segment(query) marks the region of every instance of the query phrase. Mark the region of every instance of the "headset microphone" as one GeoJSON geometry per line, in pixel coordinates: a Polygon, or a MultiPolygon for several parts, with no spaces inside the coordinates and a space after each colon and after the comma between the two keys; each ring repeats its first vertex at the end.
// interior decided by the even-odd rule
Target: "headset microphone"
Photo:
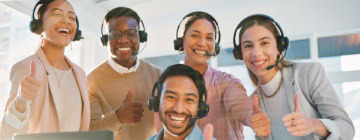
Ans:
{"type": "Polygon", "coordinates": [[[213,57],[217,55],[216,53],[209,53],[207,50],[205,53],[205,56],[213,57]]]}
{"type": "Polygon", "coordinates": [[[135,56],[139,54],[139,52],[133,52],[132,55],[135,56]]]}
{"type": "Polygon", "coordinates": [[[267,70],[271,70],[271,69],[279,64],[285,57],[286,56],[287,50],[285,50],[285,53],[283,57],[279,60],[280,55],[277,56],[276,63],[272,65],[266,67],[267,70]]]}

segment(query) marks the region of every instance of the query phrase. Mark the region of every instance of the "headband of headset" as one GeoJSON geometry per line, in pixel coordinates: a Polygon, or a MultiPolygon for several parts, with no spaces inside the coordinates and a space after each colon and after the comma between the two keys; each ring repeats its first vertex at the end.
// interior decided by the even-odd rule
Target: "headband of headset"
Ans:
{"type": "Polygon", "coordinates": [[[144,29],[139,31],[139,37],[140,43],[143,43],[147,41],[147,32],[145,31],[145,27],[143,22],[136,12],[133,10],[129,8],[125,7],[117,7],[108,12],[105,17],[102,23],[101,28],[101,36],[100,40],[103,46],[107,46],[108,40],[108,35],[106,34],[104,34],[103,30],[104,22],[108,22],[110,19],[124,15],[124,16],[131,15],[130,17],[133,17],[136,21],[142,25],[143,28],[144,29]]]}
{"type": "MultiPolygon", "coordinates": [[[[233,43],[234,47],[233,54],[235,58],[235,59],[239,59],[241,60],[243,59],[241,49],[241,43],[240,41],[238,45],[236,42],[236,37],[238,30],[241,30],[245,25],[251,21],[258,20],[263,20],[271,22],[274,26],[276,28],[277,32],[278,35],[276,37],[277,47],[280,53],[287,49],[289,44],[289,41],[287,37],[285,36],[281,27],[272,17],[262,14],[256,14],[247,17],[240,22],[237,26],[234,32],[233,39],[233,43]]],[[[240,39],[240,36],[239,37],[240,39]]]]}
{"type": "Polygon", "coordinates": [[[186,19],[190,18],[194,18],[203,16],[210,20],[215,27],[215,36],[217,39],[215,46],[215,53],[216,55],[220,53],[220,46],[221,34],[220,29],[218,23],[214,17],[209,14],[205,12],[200,11],[196,11],[188,14],[184,17],[183,18],[180,22],[177,27],[176,34],[176,39],[174,41],[174,49],[178,51],[183,51],[183,37],[179,37],[178,33],[180,28],[180,27],[184,21],[186,19]]]}
{"type": "Polygon", "coordinates": [[[206,104],[207,100],[207,93],[204,80],[201,74],[197,71],[188,66],[181,64],[174,64],[176,65],[169,66],[155,83],[152,90],[152,95],[153,96],[148,99],[148,107],[151,111],[155,112],[159,112],[161,94],[162,90],[162,86],[166,79],[173,76],[186,76],[193,80],[194,83],[199,93],[199,102],[198,107],[197,118],[201,118],[206,117],[209,111],[209,106],[210,105],[206,104]],[[176,74],[170,74],[173,73],[169,71],[177,71],[176,74]],[[185,73],[187,74],[181,74],[179,73],[183,71],[187,72],[185,73]],[[157,88],[157,94],[155,97],[155,91],[157,88]],[[203,101],[203,96],[205,96],[205,101],[203,101]]]}
{"type": "MultiPolygon", "coordinates": [[[[39,19],[35,19],[35,15],[37,7],[44,4],[48,4],[47,5],[54,1],[55,0],[39,0],[36,4],[33,9],[31,20],[29,26],[31,32],[37,34],[41,34],[42,31],[40,30],[42,27],[42,22],[41,18],[43,17],[39,17],[39,19]]],[[[76,17],[76,25],[77,25],[74,39],[72,40],[74,41],[78,41],[84,38],[81,35],[81,31],[79,29],[79,22],[77,16],[76,17]]]]}

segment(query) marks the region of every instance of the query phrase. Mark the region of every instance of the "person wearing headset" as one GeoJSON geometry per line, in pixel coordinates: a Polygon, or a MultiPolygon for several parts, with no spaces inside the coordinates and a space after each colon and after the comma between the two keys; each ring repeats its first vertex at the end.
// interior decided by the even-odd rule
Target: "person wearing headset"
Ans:
{"type": "MultiPolygon", "coordinates": [[[[152,96],[153,97],[149,98],[148,105],[149,109],[155,112],[159,112],[159,117],[163,127],[159,133],[150,138],[150,140],[200,140],[205,139],[202,134],[201,130],[196,124],[196,120],[202,118],[206,116],[209,110],[208,104],[206,104],[207,96],[204,79],[200,73],[192,68],[186,65],[180,64],[175,64],[167,68],[154,85],[152,92],[152,96]],[[157,95],[154,94],[155,90],[157,90],[157,95]]],[[[213,138],[209,137],[207,139],[211,140],[213,138]]]]}
{"type": "Polygon", "coordinates": [[[256,89],[253,94],[257,107],[264,111],[268,114],[271,121],[271,126],[272,132],[267,139],[272,140],[284,139],[299,140],[325,139],[332,140],[339,140],[337,139],[350,140],[354,138],[354,126],[348,115],[344,110],[329,80],[326,76],[324,69],[320,63],[314,62],[299,63],[284,60],[289,43],[288,39],[284,34],[279,24],[272,18],[266,15],[261,14],[257,14],[248,17],[241,21],[235,30],[233,41],[235,46],[233,53],[235,58],[243,60],[249,73],[250,78],[256,89]],[[235,44],[237,39],[240,44],[235,44]],[[238,30],[240,30],[237,38],[236,38],[238,30]]]}
{"type": "Polygon", "coordinates": [[[154,120],[154,113],[144,107],[147,103],[148,99],[151,95],[152,86],[160,75],[162,70],[136,56],[139,52],[140,43],[147,42],[147,35],[144,28],[144,24],[136,12],[131,9],[124,7],[117,7],[108,12],[104,19],[104,21],[107,31],[106,35],[102,33],[101,42],[104,47],[108,47],[110,57],[104,62],[91,71],[88,75],[88,87],[91,110],[91,119],[90,130],[96,130],[105,129],[114,131],[116,140],[125,139],[133,139],[142,140],[151,137],[156,131],[154,120]],[[142,26],[144,30],[140,30],[140,22],[142,26]]]}
{"type": "Polygon", "coordinates": [[[65,47],[69,45],[72,41],[77,41],[82,38],[76,14],[71,4],[65,0],[39,0],[34,8],[32,19],[30,23],[30,30],[36,34],[41,35],[42,41],[39,45],[39,49],[32,55],[16,63],[12,68],[10,78],[12,84],[9,98],[6,104],[5,113],[1,126],[2,126],[0,139],[12,139],[14,134],[50,132],[79,131],[88,131],[90,122],[90,110],[85,72],[79,67],[69,60],[64,54],[65,47]],[[35,20],[35,13],[39,17],[35,20]],[[34,11],[39,7],[37,13],[34,11]]]}
{"type": "MultiPolygon", "coordinates": [[[[252,110],[251,99],[246,95],[246,91],[240,80],[230,74],[216,70],[207,63],[209,59],[219,54],[220,48],[219,44],[220,42],[220,32],[216,20],[209,13],[198,11],[190,13],[184,17],[177,28],[176,37],[174,44],[175,50],[185,53],[185,64],[200,72],[203,76],[205,80],[206,88],[208,95],[208,103],[210,106],[210,111],[206,118],[197,121],[198,126],[203,130],[206,124],[211,123],[216,130],[214,133],[214,137],[219,140],[238,139],[245,139],[242,133],[243,129],[243,124],[247,125],[251,125],[250,119],[253,115],[252,110]],[[184,26],[183,37],[179,37],[178,33],[182,22],[184,26]]],[[[265,114],[261,114],[259,118],[264,119],[265,114]]]]}

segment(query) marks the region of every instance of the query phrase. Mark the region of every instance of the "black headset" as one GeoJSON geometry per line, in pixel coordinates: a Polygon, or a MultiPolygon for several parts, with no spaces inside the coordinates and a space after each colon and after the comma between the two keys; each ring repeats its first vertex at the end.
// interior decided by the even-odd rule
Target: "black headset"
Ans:
{"type": "Polygon", "coordinates": [[[174,41],[174,49],[178,51],[184,51],[183,44],[183,37],[179,37],[178,35],[179,29],[183,21],[187,18],[202,16],[204,16],[210,19],[213,24],[215,25],[216,29],[216,33],[215,37],[217,37],[217,42],[215,44],[215,55],[218,55],[220,52],[221,47],[220,47],[219,43],[220,44],[221,35],[219,27],[217,22],[214,17],[209,14],[205,12],[200,11],[196,11],[188,14],[182,19],[177,27],[176,34],[176,39],[174,41]]]}
{"type": "MultiPolygon", "coordinates": [[[[209,105],[205,102],[207,102],[207,92],[205,86],[204,80],[201,81],[201,80],[197,80],[198,79],[198,76],[196,80],[201,82],[199,82],[193,81],[198,89],[199,95],[199,101],[197,115],[197,119],[204,118],[202,117],[206,117],[209,111],[209,105]],[[203,95],[205,95],[205,101],[203,101],[203,95]]],[[[159,78],[154,85],[152,91],[152,98],[151,96],[148,100],[148,109],[154,112],[158,112],[159,111],[160,101],[162,89],[160,78],[159,78]],[[157,88],[157,96],[154,95],[157,88]]],[[[179,65],[184,65],[182,64],[176,64],[179,65]]],[[[165,80],[164,78],[163,80],[165,80]]]]}
{"type": "MultiPolygon", "coordinates": [[[[40,19],[35,19],[35,12],[37,7],[42,4],[48,4],[54,0],[39,0],[36,4],[34,8],[32,13],[32,17],[30,22],[29,27],[32,33],[38,34],[40,35],[42,31],[41,28],[42,28],[42,24],[41,17],[38,18],[40,19]]],[[[75,36],[73,40],[74,41],[78,41],[84,38],[81,35],[81,31],[79,29],[79,22],[77,16],[76,17],[76,24],[77,26],[75,36]]]]}
{"type": "MultiPolygon", "coordinates": [[[[103,46],[106,47],[108,42],[108,36],[107,34],[103,34],[103,28],[105,20],[109,20],[114,17],[116,16],[117,17],[122,15],[121,14],[129,13],[132,15],[134,15],[136,20],[139,19],[139,21],[143,27],[143,28],[144,29],[139,31],[139,39],[140,43],[143,43],[147,41],[147,32],[145,31],[145,27],[143,22],[136,12],[133,10],[129,8],[125,7],[117,7],[108,12],[104,19],[102,24],[101,27],[101,36],[100,40],[103,46]],[[122,13],[119,15],[116,15],[116,13],[122,13]]],[[[140,29],[140,27],[138,28],[140,29]]]]}
{"type": "MultiPolygon", "coordinates": [[[[236,60],[237,59],[243,60],[243,58],[241,50],[241,42],[238,43],[240,44],[236,44],[236,39],[237,31],[243,27],[249,22],[252,20],[260,19],[268,21],[272,23],[277,29],[278,34],[276,37],[277,47],[279,52],[282,53],[283,51],[288,49],[289,44],[289,40],[284,34],[281,27],[272,17],[262,14],[256,14],[248,17],[241,21],[237,26],[234,32],[233,41],[234,47],[233,54],[236,60]]],[[[281,60],[286,56],[284,55],[282,59],[281,60]]]]}

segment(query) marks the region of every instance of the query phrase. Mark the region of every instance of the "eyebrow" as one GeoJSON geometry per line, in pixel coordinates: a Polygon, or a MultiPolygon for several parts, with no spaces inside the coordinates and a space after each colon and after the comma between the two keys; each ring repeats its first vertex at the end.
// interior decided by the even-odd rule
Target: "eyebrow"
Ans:
{"type": "MultiPolygon", "coordinates": [[[[262,37],[264,38],[260,38],[259,40],[270,39],[272,38],[269,37],[262,37]]],[[[250,41],[245,41],[241,44],[249,43],[253,43],[250,41]]]]}
{"type": "MultiPolygon", "coordinates": [[[[174,91],[170,90],[166,90],[165,93],[166,94],[170,94],[177,95],[178,93],[174,91]]],[[[184,95],[188,96],[192,96],[196,98],[198,98],[198,95],[194,93],[187,93],[184,95]]]]}
{"type": "MultiPolygon", "coordinates": [[[[51,12],[56,10],[63,11],[63,10],[59,8],[55,8],[51,10],[51,12]]],[[[76,15],[73,11],[69,11],[68,13],[70,13],[76,15]]]]}
{"type": "MultiPolygon", "coordinates": [[[[196,30],[192,30],[191,32],[202,33],[200,31],[196,30]]],[[[213,35],[215,33],[209,33],[206,35],[213,35]]]]}

